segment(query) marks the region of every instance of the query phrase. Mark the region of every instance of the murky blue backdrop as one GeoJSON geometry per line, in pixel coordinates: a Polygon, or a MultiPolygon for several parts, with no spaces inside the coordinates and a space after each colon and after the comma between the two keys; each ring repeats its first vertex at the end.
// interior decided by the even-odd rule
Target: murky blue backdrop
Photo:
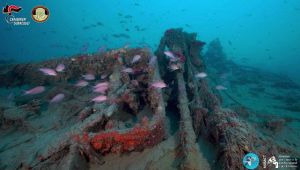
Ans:
{"type": "Polygon", "coordinates": [[[242,0],[238,1],[228,0],[208,0],[204,1],[184,0],[172,0],[166,1],[154,0],[150,1],[146,0],[124,0],[120,1],[114,0],[110,1],[106,0],[98,1],[94,0],[88,1],[75,0],[71,1],[64,0],[58,1],[47,0],[5,1],[1,0],[1,6],[8,4],[20,5],[23,9],[19,14],[13,14],[17,17],[27,17],[31,22],[30,26],[13,26],[6,23],[4,13],[0,19],[1,33],[0,59],[13,59],[19,62],[26,62],[76,54],[84,52],[97,52],[100,47],[116,48],[128,44],[135,46],[147,45],[155,49],[164,31],[169,28],[178,27],[183,27],[185,31],[198,33],[198,38],[206,42],[218,37],[221,41],[229,58],[233,58],[236,62],[269,70],[282,74],[285,74],[300,83],[300,42],[300,0],[242,0]],[[31,9],[37,5],[44,5],[50,9],[50,19],[45,23],[39,24],[31,20],[31,9]],[[117,38],[112,34],[127,34],[130,38],[121,37],[117,38]]]}

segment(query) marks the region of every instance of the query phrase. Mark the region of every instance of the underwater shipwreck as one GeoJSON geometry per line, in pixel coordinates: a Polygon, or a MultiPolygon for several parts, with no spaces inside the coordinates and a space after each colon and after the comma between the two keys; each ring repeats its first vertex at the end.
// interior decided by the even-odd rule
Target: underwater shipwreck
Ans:
{"type": "MultiPolygon", "coordinates": [[[[194,77],[200,73],[207,72],[209,65],[205,63],[213,58],[205,58],[202,52],[205,43],[196,39],[197,34],[185,32],[181,29],[168,29],[160,40],[159,48],[153,53],[147,48],[132,48],[126,47],[93,54],[82,54],[66,58],[54,59],[37,63],[23,64],[3,64],[0,68],[0,88],[15,91],[14,95],[9,95],[10,99],[1,99],[0,110],[0,169],[154,169],[224,169],[228,170],[239,169],[244,169],[242,162],[243,157],[250,152],[268,156],[279,154],[287,154],[299,157],[299,144],[279,145],[270,138],[257,132],[257,128],[244,119],[244,115],[252,112],[245,107],[225,108],[221,103],[226,99],[210,85],[208,79],[194,77]],[[55,76],[43,75],[39,68],[54,68],[61,64],[67,67],[62,72],[56,72],[55,76]],[[31,95],[24,95],[22,89],[30,89],[34,87],[40,87],[40,93],[31,95]],[[206,145],[199,146],[198,139],[214,148],[208,152],[202,152],[206,145]],[[85,72],[95,76],[88,81],[79,80],[85,72]],[[92,86],[102,87],[99,93],[94,92],[92,86]],[[54,97],[63,101],[58,103],[50,102],[54,97]],[[212,155],[208,159],[207,154],[212,155]]],[[[264,127],[276,131],[286,120],[264,122],[264,127]]],[[[220,58],[214,64],[223,70],[226,66],[235,65],[220,58]]],[[[208,48],[217,48],[217,41],[208,48]]],[[[260,161],[259,170],[264,166],[260,161]]],[[[300,110],[294,105],[296,111],[300,110]]]]}

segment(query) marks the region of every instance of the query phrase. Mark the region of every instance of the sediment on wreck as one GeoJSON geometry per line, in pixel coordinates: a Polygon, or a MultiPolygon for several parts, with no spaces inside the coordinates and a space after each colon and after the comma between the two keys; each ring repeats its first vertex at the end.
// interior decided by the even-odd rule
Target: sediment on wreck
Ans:
{"type": "MultiPolygon", "coordinates": [[[[182,31],[182,29],[168,29],[160,40],[160,44],[155,54],[158,56],[159,64],[159,69],[163,79],[171,85],[175,79],[178,86],[178,107],[180,111],[181,119],[180,131],[181,147],[183,151],[184,157],[182,165],[182,169],[206,169],[207,162],[203,159],[205,161],[199,161],[198,165],[193,163],[195,157],[202,158],[201,152],[195,151],[196,145],[196,138],[201,137],[215,145],[218,152],[216,156],[216,161],[222,169],[230,170],[235,169],[244,169],[243,165],[241,161],[245,154],[253,151],[259,155],[275,155],[281,152],[283,153],[294,152],[286,148],[283,148],[275,144],[266,145],[270,139],[257,133],[251,125],[239,117],[239,115],[232,110],[221,108],[219,99],[212,92],[206,79],[196,79],[195,74],[206,71],[205,65],[201,53],[202,48],[205,43],[196,40],[196,34],[190,34],[182,31]],[[171,65],[163,51],[170,50],[179,58],[184,58],[184,60],[180,61],[181,69],[173,71],[167,68],[171,65]],[[192,129],[189,125],[193,125],[192,129]]],[[[262,169],[262,164],[259,165],[262,169]]]]}
{"type": "MultiPolygon", "coordinates": [[[[141,48],[133,49],[121,48],[101,54],[75,56],[71,58],[59,59],[32,64],[19,64],[11,67],[1,74],[1,85],[9,88],[22,85],[36,86],[40,85],[48,87],[43,94],[39,95],[41,103],[45,103],[45,101],[50,94],[57,91],[62,91],[66,94],[66,98],[78,100],[79,105],[75,103],[76,111],[68,113],[63,113],[64,117],[59,116],[58,122],[65,122],[58,125],[60,129],[64,129],[61,134],[57,132],[54,139],[46,142],[45,147],[41,150],[33,151],[38,154],[37,157],[33,155],[22,161],[21,165],[15,165],[9,162],[0,166],[11,167],[17,166],[38,169],[46,167],[59,167],[65,169],[69,169],[73,167],[80,167],[86,170],[90,163],[102,164],[102,157],[109,153],[123,153],[135,151],[141,151],[146,148],[150,148],[155,146],[166,138],[165,113],[165,106],[161,91],[160,89],[151,88],[151,83],[161,80],[159,72],[154,65],[148,64],[152,56],[149,50],[141,48]],[[107,96],[109,101],[102,103],[91,103],[92,92],[83,88],[77,88],[73,85],[68,85],[83,75],[84,73],[91,73],[95,75],[97,81],[104,82],[109,82],[110,86],[107,96]],[[63,64],[67,66],[66,70],[62,73],[56,76],[45,76],[38,71],[41,67],[54,68],[59,64],[63,64]],[[126,109],[129,115],[137,116],[138,122],[130,127],[124,126],[125,122],[119,119],[121,112],[126,109]],[[139,115],[143,108],[149,108],[152,113],[150,117],[139,115]],[[141,56],[139,61],[133,64],[131,61],[136,54],[141,56]],[[122,71],[126,68],[131,68],[134,72],[128,72],[122,71]],[[105,74],[105,78],[99,78],[105,74]]],[[[56,126],[50,127],[43,134],[33,137],[18,145],[28,145],[28,141],[37,140],[42,140],[48,133],[56,133],[56,126]]],[[[14,146],[1,148],[1,154],[6,154],[14,146]]],[[[25,98],[20,101],[27,107],[32,107],[25,104],[32,98],[25,98]]],[[[71,103],[64,107],[74,107],[71,103]]],[[[25,116],[21,121],[27,121],[25,116]]],[[[6,113],[7,109],[2,112],[6,113]]]]}
{"type": "Polygon", "coordinates": [[[149,63],[152,55],[147,49],[139,48],[134,49],[122,48],[99,54],[74,56],[70,58],[57,59],[33,64],[19,64],[0,69],[0,87],[12,88],[19,86],[46,86],[47,90],[43,94],[33,97],[19,95],[16,100],[17,108],[12,109],[5,107],[0,107],[0,130],[12,132],[10,127],[18,127],[25,133],[31,129],[29,118],[36,119],[46,115],[41,115],[42,105],[48,102],[50,97],[59,92],[66,94],[67,103],[55,106],[64,110],[60,113],[53,112],[57,118],[51,125],[35,130],[33,136],[20,141],[9,143],[0,148],[0,169],[4,167],[12,169],[41,169],[46,168],[59,169],[88,169],[91,163],[100,167],[104,162],[103,158],[109,154],[125,154],[135,151],[139,152],[154,147],[168,138],[165,107],[166,100],[176,95],[171,101],[176,106],[180,116],[179,142],[180,146],[175,148],[177,165],[179,169],[207,169],[211,168],[197,144],[197,138],[201,137],[216,146],[217,151],[216,160],[222,169],[244,169],[241,160],[247,152],[255,152],[259,155],[271,156],[286,153],[292,151],[272,144],[268,138],[258,135],[253,127],[239,117],[237,113],[231,110],[222,108],[218,99],[211,89],[206,79],[196,79],[195,74],[207,71],[201,55],[201,51],[205,43],[197,40],[195,34],[190,34],[178,29],[169,29],[165,33],[156,52],[158,61],[151,65],[149,63]],[[74,82],[85,73],[91,73],[95,75],[97,80],[94,84],[100,82],[109,82],[110,86],[107,96],[110,100],[104,103],[91,103],[91,97],[95,97],[91,89],[74,87],[74,82]],[[10,149],[19,151],[20,146],[32,149],[36,141],[43,141],[36,150],[24,151],[25,157],[11,159],[4,163],[2,159],[7,156],[21,156],[9,153],[10,149]],[[54,68],[61,63],[67,66],[67,70],[57,76],[46,76],[39,72],[39,68],[45,67],[54,68]],[[180,68],[176,70],[169,70],[170,63],[164,54],[164,50],[170,50],[179,60],[174,63],[180,68]],[[150,84],[162,80],[167,84],[167,88],[161,90],[152,88],[150,84]],[[138,121],[127,123],[120,118],[124,116],[133,117],[138,121]],[[144,108],[150,109],[151,116],[141,115],[144,108]],[[136,63],[131,62],[135,55],[140,55],[141,59],[136,63]],[[131,68],[131,72],[124,72],[124,68],[131,68]]]}
{"type": "Polygon", "coordinates": [[[196,143],[196,135],[193,129],[193,124],[191,111],[189,105],[192,104],[191,101],[196,102],[200,105],[201,103],[198,91],[195,94],[196,98],[189,100],[188,93],[186,87],[186,75],[188,75],[189,80],[191,84],[194,79],[193,75],[189,75],[187,65],[191,65],[190,58],[196,62],[197,66],[203,66],[198,58],[198,51],[194,49],[201,50],[203,43],[199,41],[196,41],[196,34],[188,34],[184,33],[181,29],[170,29],[165,32],[165,36],[161,39],[159,47],[155,54],[158,56],[159,68],[163,78],[167,83],[174,80],[176,81],[178,89],[176,90],[178,94],[178,103],[178,109],[180,112],[180,129],[179,129],[181,149],[183,154],[183,161],[180,166],[180,169],[210,169],[207,160],[203,156],[198,147],[196,143]],[[183,60],[177,63],[181,65],[181,69],[174,72],[167,69],[169,63],[164,55],[165,48],[167,48],[183,60]],[[191,43],[196,45],[192,47],[187,47],[191,43]]]}

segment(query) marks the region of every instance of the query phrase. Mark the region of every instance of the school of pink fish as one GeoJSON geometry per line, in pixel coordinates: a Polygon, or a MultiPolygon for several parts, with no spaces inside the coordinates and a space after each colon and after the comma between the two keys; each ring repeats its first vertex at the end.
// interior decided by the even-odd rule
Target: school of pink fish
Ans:
{"type": "MultiPolygon", "coordinates": [[[[93,85],[93,92],[96,93],[100,93],[101,95],[94,97],[91,101],[98,103],[103,102],[108,100],[106,94],[109,89],[109,82],[100,82],[93,85]]],[[[55,69],[49,68],[40,68],[39,71],[48,76],[56,76],[60,73],[65,71],[66,68],[64,64],[58,64],[55,69]]],[[[88,81],[92,81],[96,80],[96,76],[94,74],[88,73],[83,75],[82,76],[83,79],[77,81],[75,84],[76,87],[85,87],[89,85],[91,83],[88,81]]],[[[170,51],[165,51],[164,53],[168,59],[170,59],[171,62],[169,66],[168,66],[171,71],[179,70],[180,68],[180,64],[176,63],[179,59],[170,51]]],[[[33,95],[41,93],[45,91],[45,87],[43,86],[38,86],[29,90],[25,91],[24,95],[33,95]]],[[[160,89],[168,87],[167,86],[167,85],[164,81],[160,80],[150,84],[151,89],[152,88],[160,89]]],[[[48,102],[53,103],[58,103],[64,100],[66,94],[60,93],[56,95],[48,102]]],[[[128,67],[124,67],[121,71],[121,72],[130,74],[134,74],[134,70],[132,68],[128,67]]],[[[148,63],[150,66],[154,66],[157,61],[157,57],[155,56],[151,56],[148,63]]],[[[137,63],[141,59],[141,55],[135,55],[132,59],[131,64],[133,64],[137,63]]],[[[198,78],[202,79],[208,76],[205,72],[200,72],[195,75],[196,78],[198,78]]],[[[218,90],[226,90],[227,88],[221,85],[217,85],[216,88],[218,90]]],[[[108,76],[106,74],[102,75],[101,74],[101,79],[104,79],[108,76]]],[[[135,84],[138,85],[138,82],[135,84]]]]}
{"type": "Polygon", "coordinates": [[[57,76],[58,74],[58,72],[63,72],[65,68],[65,65],[63,64],[58,64],[55,69],[49,68],[43,67],[45,68],[40,68],[39,71],[41,71],[44,75],[53,76],[57,76]]]}

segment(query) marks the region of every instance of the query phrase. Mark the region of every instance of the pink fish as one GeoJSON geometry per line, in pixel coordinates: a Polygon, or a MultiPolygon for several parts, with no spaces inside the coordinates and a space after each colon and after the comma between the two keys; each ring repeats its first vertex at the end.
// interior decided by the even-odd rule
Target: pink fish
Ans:
{"type": "Polygon", "coordinates": [[[88,85],[89,83],[87,81],[83,80],[79,80],[75,85],[75,86],[80,87],[84,87],[88,85]]]}
{"type": "Polygon", "coordinates": [[[95,76],[92,74],[86,74],[82,76],[85,78],[83,79],[88,80],[95,80],[95,76]]]}
{"type": "Polygon", "coordinates": [[[97,84],[93,87],[95,88],[104,87],[108,87],[109,85],[109,83],[107,82],[102,82],[97,84]]]}
{"type": "Polygon", "coordinates": [[[107,82],[101,82],[103,83],[99,83],[94,86],[94,92],[101,93],[101,94],[105,94],[109,87],[109,83],[107,82]]]}
{"type": "Polygon", "coordinates": [[[39,71],[41,71],[44,75],[55,76],[57,75],[56,71],[52,69],[48,68],[40,68],[39,71]]]}
{"type": "Polygon", "coordinates": [[[175,56],[171,51],[165,51],[164,53],[170,60],[174,61],[178,60],[175,56]]]}
{"type": "Polygon", "coordinates": [[[125,68],[121,71],[123,72],[128,73],[133,73],[134,72],[132,68],[125,68]]]}
{"type": "Polygon", "coordinates": [[[39,86],[35,87],[29,90],[25,91],[24,95],[33,95],[41,93],[45,91],[45,87],[43,86],[39,86]]]}
{"type": "Polygon", "coordinates": [[[133,64],[137,62],[141,59],[141,55],[135,55],[132,60],[131,63],[133,64]]]}
{"type": "Polygon", "coordinates": [[[57,65],[57,66],[55,70],[58,72],[63,72],[65,68],[65,65],[64,64],[61,64],[57,65]]]}
{"type": "Polygon", "coordinates": [[[216,88],[218,90],[227,90],[227,88],[221,85],[217,85],[216,88]]]}
{"type": "Polygon", "coordinates": [[[131,80],[131,84],[133,84],[135,86],[139,86],[139,82],[136,80],[131,80]]]}
{"type": "Polygon", "coordinates": [[[171,64],[169,67],[170,70],[173,71],[180,69],[180,67],[176,64],[171,64]]]}
{"type": "Polygon", "coordinates": [[[63,100],[65,96],[63,93],[60,93],[58,94],[51,99],[50,102],[51,103],[57,103],[63,100]]]}
{"type": "Polygon", "coordinates": [[[107,74],[103,74],[102,76],[101,74],[101,79],[105,79],[107,76],[107,74]]]}
{"type": "Polygon", "coordinates": [[[93,91],[97,93],[105,94],[109,87],[107,86],[101,86],[96,88],[93,90],[93,91]]]}
{"type": "Polygon", "coordinates": [[[103,102],[107,100],[107,96],[101,95],[99,96],[98,96],[92,99],[92,101],[96,102],[97,103],[103,102]]]}
{"type": "Polygon", "coordinates": [[[152,87],[160,89],[163,88],[167,87],[167,85],[162,81],[158,81],[153,83],[152,82],[151,87],[152,87]]]}
{"type": "Polygon", "coordinates": [[[155,66],[155,64],[157,60],[157,56],[153,56],[150,58],[149,65],[151,66],[155,66]]]}
{"type": "Polygon", "coordinates": [[[194,76],[197,78],[203,78],[207,77],[207,74],[205,72],[202,72],[197,74],[194,76]]]}

